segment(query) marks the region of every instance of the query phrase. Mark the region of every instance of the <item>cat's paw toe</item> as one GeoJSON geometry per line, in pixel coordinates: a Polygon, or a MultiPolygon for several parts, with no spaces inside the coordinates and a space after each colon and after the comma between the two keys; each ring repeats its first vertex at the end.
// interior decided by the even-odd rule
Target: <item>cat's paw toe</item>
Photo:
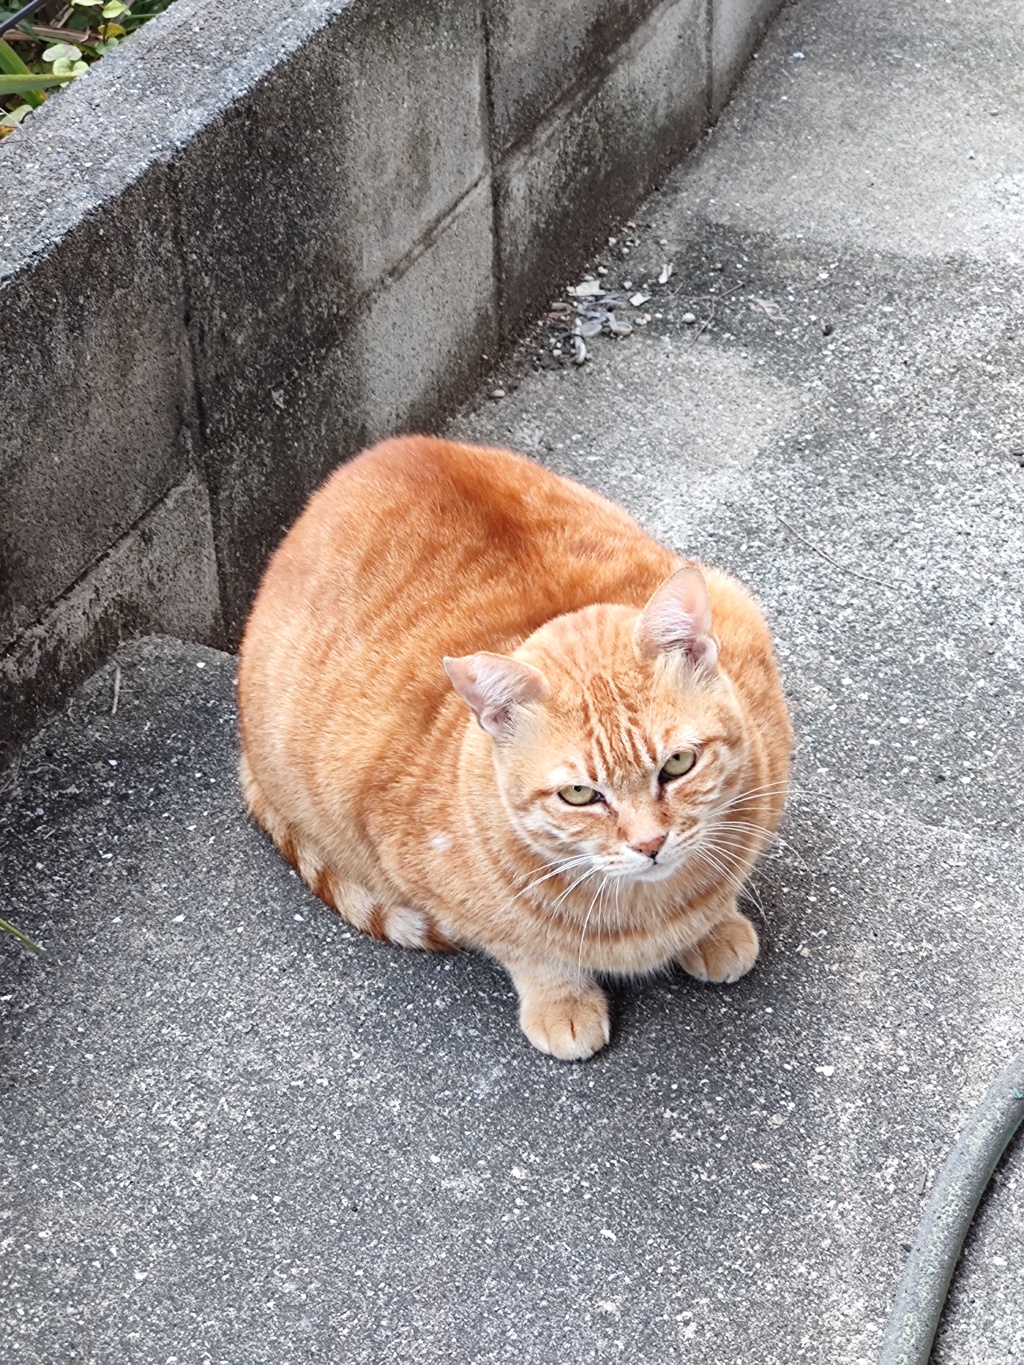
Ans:
{"type": "Polygon", "coordinates": [[[744,917],[737,915],[723,920],[704,938],[679,958],[681,964],[688,973],[701,981],[717,983],[733,983],[753,968],[759,952],[759,940],[753,925],[744,917]]]}
{"type": "Polygon", "coordinates": [[[610,1041],[610,1026],[607,1001],[602,991],[594,991],[581,996],[567,996],[523,1005],[520,1015],[521,1027],[532,1044],[539,1049],[557,1058],[567,1060],[582,1060],[590,1057],[610,1041]]]}

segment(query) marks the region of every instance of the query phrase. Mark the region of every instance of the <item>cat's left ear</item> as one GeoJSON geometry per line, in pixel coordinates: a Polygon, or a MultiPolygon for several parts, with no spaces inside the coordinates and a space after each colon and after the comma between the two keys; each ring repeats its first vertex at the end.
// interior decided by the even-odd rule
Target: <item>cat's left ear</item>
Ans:
{"type": "Polygon", "coordinates": [[[483,652],[467,656],[443,658],[443,666],[454,688],[473,711],[481,727],[499,741],[513,737],[518,709],[527,704],[545,699],[549,690],[543,674],[532,666],[499,654],[483,652]]]}
{"type": "Polygon", "coordinates": [[[715,667],[718,655],[718,644],[711,634],[712,618],[710,597],[702,574],[696,568],[688,567],[680,570],[662,584],[645,606],[635,628],[634,645],[639,658],[651,659],[663,654],[679,654],[695,665],[708,671],[715,667]]]}

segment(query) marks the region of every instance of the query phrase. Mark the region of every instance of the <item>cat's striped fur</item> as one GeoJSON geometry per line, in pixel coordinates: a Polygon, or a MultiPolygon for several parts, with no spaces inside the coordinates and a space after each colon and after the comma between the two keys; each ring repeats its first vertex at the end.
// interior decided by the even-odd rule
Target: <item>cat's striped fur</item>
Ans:
{"type": "Polygon", "coordinates": [[[520,994],[522,1026],[535,1044],[562,1057],[586,1057],[608,1040],[608,1015],[595,973],[648,971],[674,958],[703,979],[736,979],[757,957],[757,934],[737,910],[737,893],[782,814],[791,734],[767,628],[749,593],[722,571],[691,566],[643,534],[620,508],[512,453],[409,437],[379,445],[338,470],[314,497],[271,561],[246,628],[239,671],[243,787],[251,812],[315,894],[364,932],[412,947],[476,946],[506,963],[520,994]]]}

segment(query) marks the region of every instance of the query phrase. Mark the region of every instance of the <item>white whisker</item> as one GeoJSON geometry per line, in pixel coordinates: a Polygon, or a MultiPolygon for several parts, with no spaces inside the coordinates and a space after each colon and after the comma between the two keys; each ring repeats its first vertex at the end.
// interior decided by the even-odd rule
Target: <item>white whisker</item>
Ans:
{"type": "MultiPolygon", "coordinates": [[[[767,926],[769,922],[762,899],[758,890],[750,878],[752,869],[744,865],[742,876],[737,872],[730,873],[737,887],[737,894],[741,896],[745,894],[753,901],[763,923],[767,926]]],[[[725,861],[725,866],[728,871],[734,863],[740,862],[736,855],[729,850],[723,848],[715,849],[716,854],[725,861]]]]}
{"type": "Polygon", "coordinates": [[[735,888],[738,895],[747,892],[754,902],[763,921],[767,926],[768,920],[759,893],[749,880],[750,869],[744,865],[742,876],[731,864],[742,864],[742,860],[729,850],[723,848],[706,846],[701,850],[709,864],[723,877],[727,884],[735,888]]]}
{"type": "Polygon", "coordinates": [[[542,883],[591,861],[589,855],[582,855],[567,859],[544,874],[536,878],[514,895],[509,903],[509,905],[542,883]]]}
{"type": "Polygon", "coordinates": [[[592,876],[599,873],[601,869],[595,868],[591,868],[564,890],[560,894],[551,905],[550,909],[553,911],[568,894],[592,876]]]}
{"type": "Polygon", "coordinates": [[[757,801],[766,801],[778,797],[786,795],[790,789],[788,783],[771,783],[757,788],[745,789],[732,798],[721,807],[721,813],[739,806],[757,801]]]}
{"type": "Polygon", "coordinates": [[[581,933],[577,967],[578,972],[582,974],[582,955],[587,927],[595,904],[599,898],[607,888],[608,883],[602,880],[591,902],[584,920],[581,933]]]}
{"type": "Polygon", "coordinates": [[[764,852],[770,856],[776,851],[771,846],[776,844],[789,851],[805,870],[808,870],[802,854],[790,841],[776,831],[767,829],[755,821],[741,820],[727,818],[712,825],[711,830],[715,837],[730,831],[736,831],[755,836],[763,836],[765,840],[764,852]]]}

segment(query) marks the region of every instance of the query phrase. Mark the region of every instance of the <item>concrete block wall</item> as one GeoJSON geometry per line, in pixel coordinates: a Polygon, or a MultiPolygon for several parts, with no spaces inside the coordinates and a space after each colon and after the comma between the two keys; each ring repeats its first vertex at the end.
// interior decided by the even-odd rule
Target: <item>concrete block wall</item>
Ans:
{"type": "Polygon", "coordinates": [[[384,0],[307,0],[285,13],[274,0],[181,0],[0,145],[0,763],[122,637],[156,631],[225,647],[235,644],[265,559],[312,489],[338,460],[392,430],[432,428],[463,398],[534,311],[711,123],[778,0],[384,0]]]}
{"type": "Polygon", "coordinates": [[[754,52],[758,42],[779,5],[779,0],[712,0],[710,46],[710,111],[712,118],[716,120],[727,102],[744,67],[754,52]]]}
{"type": "Polygon", "coordinates": [[[705,0],[676,0],[658,5],[574,5],[568,0],[547,11],[547,23],[539,23],[522,0],[498,0],[497,10],[512,11],[524,32],[500,28],[519,65],[506,53],[496,62],[494,84],[495,131],[506,130],[508,145],[496,144],[496,217],[503,329],[514,332],[561,283],[582,247],[600,242],[607,224],[626,214],[642,192],[653,186],[699,137],[707,125],[708,73],[707,62],[708,12],[705,0]],[[532,87],[557,92],[547,110],[528,99],[532,87]],[[545,30],[564,13],[567,21],[560,44],[545,30]],[[628,13],[635,12],[636,25],[622,35],[628,13]],[[606,48],[601,37],[610,30],[618,41],[606,48]],[[609,24],[609,12],[617,12],[619,25],[609,24]]]}

